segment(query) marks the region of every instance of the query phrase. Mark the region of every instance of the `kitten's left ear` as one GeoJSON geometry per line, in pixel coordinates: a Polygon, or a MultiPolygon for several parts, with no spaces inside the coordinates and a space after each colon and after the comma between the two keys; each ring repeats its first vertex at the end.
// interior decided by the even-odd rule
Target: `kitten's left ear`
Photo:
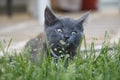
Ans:
{"type": "Polygon", "coordinates": [[[84,23],[88,16],[89,16],[90,12],[86,12],[79,20],[78,18],[78,22],[81,24],[84,23]]]}
{"type": "Polygon", "coordinates": [[[54,24],[54,23],[57,19],[53,12],[48,8],[48,5],[45,9],[44,15],[45,17],[45,23],[46,25],[50,25],[54,24]]]}

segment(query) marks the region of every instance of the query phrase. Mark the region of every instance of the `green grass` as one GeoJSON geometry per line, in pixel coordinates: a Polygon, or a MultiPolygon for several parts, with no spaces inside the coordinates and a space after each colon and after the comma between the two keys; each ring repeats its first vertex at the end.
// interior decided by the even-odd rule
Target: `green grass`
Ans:
{"type": "MultiPolygon", "coordinates": [[[[65,67],[64,65],[64,61],[60,60],[59,60],[57,65],[55,64],[53,59],[50,57],[45,57],[44,60],[42,60],[36,64],[37,63],[31,63],[30,59],[29,50],[21,51],[18,56],[15,50],[13,53],[14,55],[15,56],[9,55],[9,51],[5,50],[7,51],[4,50],[5,45],[4,47],[5,42],[1,41],[3,42],[0,42],[0,52],[1,50],[4,54],[4,57],[1,57],[0,60],[0,80],[120,80],[120,40],[118,44],[116,44],[116,47],[111,50],[109,50],[110,45],[109,42],[110,41],[106,41],[101,45],[103,45],[99,52],[96,52],[94,48],[94,43],[92,43],[90,47],[90,51],[79,52],[81,51],[79,50],[78,49],[78,53],[75,57],[74,60],[69,60],[69,64],[68,67],[65,67]],[[96,57],[95,55],[100,52],[100,55],[96,57]]],[[[86,43],[85,45],[85,49],[87,47],[86,43]]],[[[8,48],[10,44],[11,43],[8,43],[8,48]]],[[[81,47],[81,46],[82,45],[78,46],[81,47]]]]}

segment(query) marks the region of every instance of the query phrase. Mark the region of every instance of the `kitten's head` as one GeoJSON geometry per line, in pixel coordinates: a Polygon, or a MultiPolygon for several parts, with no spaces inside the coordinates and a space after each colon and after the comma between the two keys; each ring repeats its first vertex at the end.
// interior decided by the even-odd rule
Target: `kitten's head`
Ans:
{"type": "Polygon", "coordinates": [[[59,56],[64,53],[71,54],[71,56],[74,56],[75,54],[74,52],[77,48],[79,44],[81,37],[82,39],[83,33],[83,24],[87,17],[88,17],[89,13],[87,13],[80,18],[81,19],[76,20],[70,19],[72,18],[60,18],[56,17],[48,7],[46,7],[45,12],[45,30],[47,39],[52,50],[57,56],[59,56]]]}

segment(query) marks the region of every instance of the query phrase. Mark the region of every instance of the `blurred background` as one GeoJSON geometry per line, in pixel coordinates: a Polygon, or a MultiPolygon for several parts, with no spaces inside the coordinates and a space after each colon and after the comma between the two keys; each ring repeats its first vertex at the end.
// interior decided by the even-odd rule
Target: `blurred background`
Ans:
{"type": "Polygon", "coordinates": [[[85,12],[90,11],[90,14],[88,20],[87,19],[84,29],[85,27],[85,32],[84,32],[86,36],[88,46],[92,41],[94,41],[96,46],[98,46],[103,42],[104,38],[105,31],[107,31],[110,36],[110,40],[112,44],[115,40],[117,42],[120,36],[120,0],[0,0],[0,41],[5,40],[5,41],[9,41],[11,38],[12,40],[11,48],[19,49],[23,47],[27,41],[39,34],[41,32],[43,32],[44,28],[43,23],[44,25],[44,10],[47,4],[55,13],[56,15],[61,16],[67,16],[76,19],[80,18],[85,12]]]}

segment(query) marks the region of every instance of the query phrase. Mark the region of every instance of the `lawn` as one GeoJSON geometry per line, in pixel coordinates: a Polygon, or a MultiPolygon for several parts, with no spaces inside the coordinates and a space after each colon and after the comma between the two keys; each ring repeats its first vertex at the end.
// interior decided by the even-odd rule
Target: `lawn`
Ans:
{"type": "MultiPolygon", "coordinates": [[[[8,55],[9,53],[9,51],[5,51],[4,48],[5,41],[1,41],[0,44],[0,52],[1,50],[4,54],[4,57],[0,57],[0,80],[120,80],[120,40],[119,43],[114,45],[116,46],[111,49],[109,47],[111,46],[109,42],[110,41],[105,40],[102,45],[102,48],[98,51],[95,50],[94,46],[94,42],[91,43],[90,50],[85,50],[81,52],[80,49],[81,45],[79,46],[78,53],[74,58],[73,60],[69,60],[69,63],[67,67],[64,65],[65,61],[60,59],[58,62],[59,63],[55,63],[53,58],[49,56],[50,57],[46,57],[38,62],[37,63],[33,62],[30,61],[29,49],[21,51],[19,54],[15,51],[13,51],[14,56],[12,55],[8,55]],[[95,55],[99,53],[101,53],[97,56],[95,55]]],[[[86,49],[87,45],[85,44],[84,44],[86,49]]],[[[8,43],[8,49],[9,47],[10,43],[9,45],[8,43]]],[[[85,43],[85,40],[84,41],[85,43]]]]}

